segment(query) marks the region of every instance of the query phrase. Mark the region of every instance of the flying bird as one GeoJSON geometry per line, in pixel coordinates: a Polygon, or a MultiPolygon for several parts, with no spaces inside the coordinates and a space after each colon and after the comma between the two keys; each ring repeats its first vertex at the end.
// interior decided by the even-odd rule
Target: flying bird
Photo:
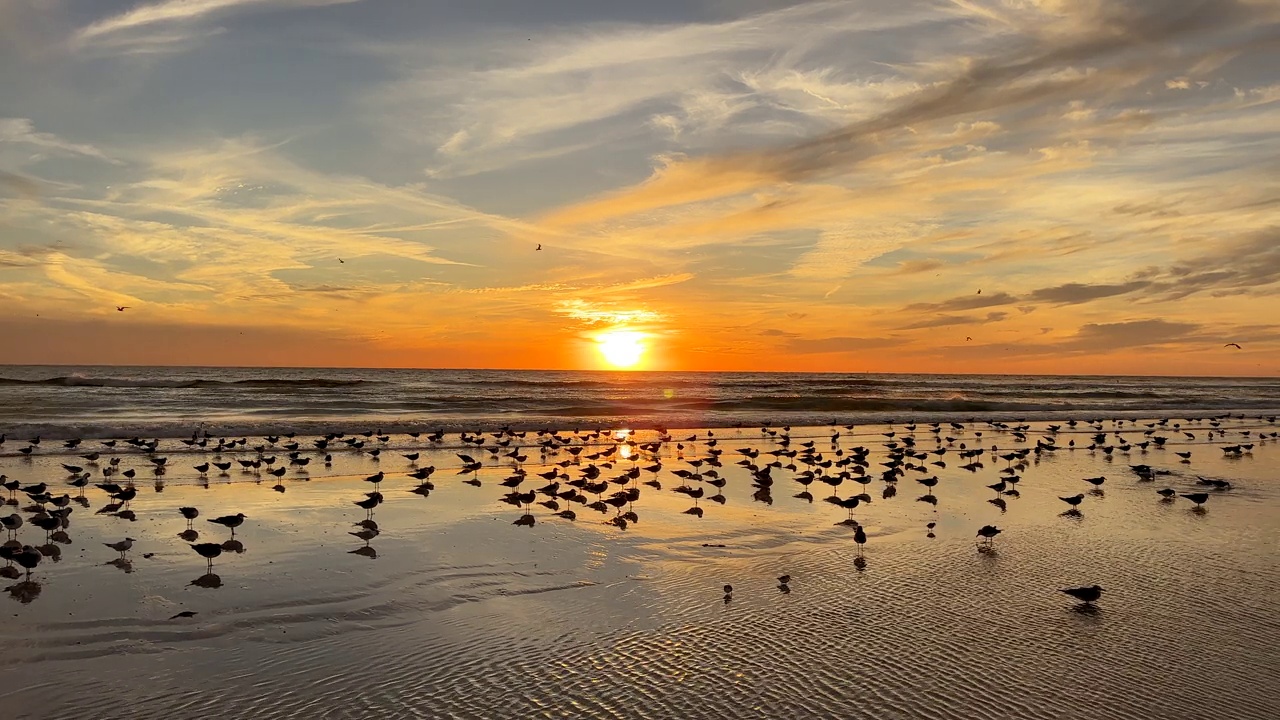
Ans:
{"type": "Polygon", "coordinates": [[[542,249],[542,245],[539,243],[536,248],[536,251],[541,251],[542,249]]]}
{"type": "Polygon", "coordinates": [[[1226,347],[1234,347],[1239,350],[1243,349],[1242,348],[1240,344],[1232,342],[1234,343],[1228,343],[1224,345],[1224,349],[1226,347]]]}
{"type": "Polygon", "coordinates": [[[123,312],[128,309],[131,309],[131,306],[116,306],[116,310],[119,312],[123,312]]]}

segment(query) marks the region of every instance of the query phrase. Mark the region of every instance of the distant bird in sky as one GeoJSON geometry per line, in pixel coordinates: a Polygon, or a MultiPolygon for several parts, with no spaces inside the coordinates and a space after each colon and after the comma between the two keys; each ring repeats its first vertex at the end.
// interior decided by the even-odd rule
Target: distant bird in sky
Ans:
{"type": "Polygon", "coordinates": [[[116,310],[119,312],[123,312],[126,310],[131,308],[131,306],[116,306],[116,310]]]}
{"type": "Polygon", "coordinates": [[[541,251],[542,249],[542,245],[539,243],[536,248],[536,251],[541,251]]]}
{"type": "Polygon", "coordinates": [[[966,341],[972,341],[973,338],[969,336],[966,336],[966,341]]]}
{"type": "Polygon", "coordinates": [[[1234,347],[1239,350],[1243,348],[1238,343],[1228,343],[1224,345],[1224,349],[1226,347],[1234,347]]]}
{"type": "Polygon", "coordinates": [[[342,258],[338,258],[340,264],[345,264],[345,262],[342,258]]]}
{"type": "Polygon", "coordinates": [[[981,289],[978,289],[976,294],[979,295],[981,295],[981,289]]]}

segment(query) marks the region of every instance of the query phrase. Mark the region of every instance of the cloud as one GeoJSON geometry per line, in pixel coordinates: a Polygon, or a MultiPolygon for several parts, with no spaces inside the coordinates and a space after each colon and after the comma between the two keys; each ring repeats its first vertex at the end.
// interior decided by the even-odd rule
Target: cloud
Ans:
{"type": "Polygon", "coordinates": [[[242,10],[259,10],[322,6],[356,2],[360,0],[165,0],[161,2],[138,5],[128,11],[96,21],[80,29],[76,35],[82,41],[105,35],[133,30],[157,24],[186,23],[196,22],[210,17],[242,10]]]}
{"type": "Polygon", "coordinates": [[[940,260],[931,258],[915,259],[903,261],[898,264],[897,273],[906,275],[922,273],[941,268],[946,264],[940,260]]]}
{"type": "Polygon", "coordinates": [[[1058,349],[1090,353],[1109,352],[1121,349],[1169,344],[1185,340],[1202,327],[1196,323],[1168,321],[1163,319],[1147,319],[1123,322],[1088,324],[1081,326],[1074,336],[1056,345],[1058,349]]]}
{"type": "Polygon", "coordinates": [[[1257,33],[1248,32],[1256,24],[1273,31],[1278,12],[1274,6],[1247,0],[1158,2],[1133,0],[1129,2],[1086,3],[1057,7],[1039,15],[1047,29],[1028,33],[1015,48],[961,61],[961,72],[927,83],[883,112],[805,141],[765,151],[725,154],[666,163],[644,183],[548,214],[544,221],[552,225],[581,225],[682,204],[735,195],[778,183],[797,182],[834,172],[845,172],[879,153],[884,141],[916,126],[964,118],[975,113],[986,113],[1130,88],[1157,70],[1167,69],[1168,55],[1178,52],[1186,64],[1210,52],[1256,44],[1257,33]]]}
{"type": "Polygon", "coordinates": [[[879,349],[900,345],[902,341],[892,338],[842,337],[829,337],[825,338],[796,338],[789,341],[785,347],[788,351],[799,354],[846,353],[879,349]]]}
{"type": "Polygon", "coordinates": [[[18,174],[5,171],[0,171],[0,190],[7,190],[21,197],[28,198],[33,198],[39,195],[40,189],[39,183],[32,179],[18,174]]]}
{"type": "Polygon", "coordinates": [[[1092,284],[1070,283],[1052,287],[1037,289],[1026,296],[1026,300],[1064,305],[1085,303],[1092,300],[1128,294],[1141,290],[1150,286],[1148,281],[1137,280],[1119,284],[1092,284]]]}
{"type": "Polygon", "coordinates": [[[921,320],[904,326],[900,329],[906,330],[942,327],[958,325],[981,324],[1000,322],[1008,317],[1008,313],[1002,312],[991,312],[984,315],[940,315],[934,318],[921,320]]]}
{"type": "Polygon", "coordinates": [[[89,144],[69,142],[51,133],[36,131],[33,123],[29,118],[9,118],[0,118],[0,143],[21,144],[35,148],[41,151],[61,155],[76,155],[88,157],[112,163],[118,163],[97,148],[89,144]]]}
{"type": "Polygon", "coordinates": [[[651,324],[662,320],[663,316],[657,312],[645,309],[620,309],[578,299],[562,301],[558,304],[557,312],[565,316],[589,325],[628,325],[651,324]]]}
{"type": "Polygon", "coordinates": [[[916,303],[907,306],[903,311],[910,312],[946,312],[975,309],[1012,304],[1018,301],[1016,297],[1005,292],[982,295],[978,294],[955,297],[944,301],[931,303],[916,303]]]}

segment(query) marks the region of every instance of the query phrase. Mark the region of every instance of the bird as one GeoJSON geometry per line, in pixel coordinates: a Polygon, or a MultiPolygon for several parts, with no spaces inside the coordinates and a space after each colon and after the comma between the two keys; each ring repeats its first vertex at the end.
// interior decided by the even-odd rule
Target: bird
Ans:
{"type": "Polygon", "coordinates": [[[1180,496],[1193,502],[1197,508],[1201,507],[1209,498],[1209,494],[1205,493],[1189,493],[1187,494],[1180,494],[1180,496]]]}
{"type": "Polygon", "coordinates": [[[1061,592],[1071,596],[1081,601],[1087,605],[1090,605],[1098,600],[1104,589],[1096,584],[1088,587],[1082,587],[1061,589],[1061,592]]]}
{"type": "Polygon", "coordinates": [[[858,525],[855,529],[854,539],[858,546],[859,556],[862,552],[867,539],[865,532],[862,526],[858,525]]]}
{"type": "Polygon", "coordinates": [[[222,545],[215,543],[200,543],[191,545],[192,549],[207,560],[208,571],[212,571],[213,564],[213,560],[221,555],[222,551],[222,545]]]}
{"type": "Polygon", "coordinates": [[[13,559],[26,570],[26,575],[28,580],[30,579],[31,571],[37,567],[43,556],[38,550],[28,545],[24,545],[14,556],[13,559]]]}
{"type": "Polygon", "coordinates": [[[536,248],[536,251],[541,251],[542,249],[542,245],[539,243],[536,248]]]}
{"type": "Polygon", "coordinates": [[[1074,509],[1078,507],[1082,502],[1085,496],[1082,494],[1078,494],[1070,497],[1059,497],[1059,499],[1067,503],[1074,509]]]}
{"type": "Polygon", "coordinates": [[[236,528],[242,525],[246,517],[243,513],[237,513],[236,515],[232,515],[209,519],[208,522],[219,524],[230,528],[234,537],[236,528]]]}
{"type": "Polygon", "coordinates": [[[789,574],[785,574],[776,578],[780,584],[784,585],[788,585],[792,578],[789,574]]]}
{"type": "Polygon", "coordinates": [[[2,525],[4,529],[10,533],[14,533],[22,527],[24,521],[21,515],[15,513],[5,517],[0,517],[0,525],[2,525]]]}
{"type": "Polygon", "coordinates": [[[135,541],[133,538],[126,537],[124,540],[114,543],[104,543],[104,545],[120,553],[122,559],[125,555],[125,554],[132,546],[135,541]]]}
{"type": "Polygon", "coordinates": [[[977,535],[985,539],[987,545],[991,545],[993,543],[994,537],[1002,532],[1000,529],[992,525],[985,525],[978,530],[977,535]]]}
{"type": "Polygon", "coordinates": [[[182,611],[169,618],[169,620],[173,620],[181,618],[191,618],[198,614],[194,611],[182,611]]]}
{"type": "Polygon", "coordinates": [[[1106,480],[1105,476],[1101,476],[1093,478],[1084,478],[1084,481],[1089,483],[1097,487],[1101,486],[1106,480]]]}
{"type": "Polygon", "coordinates": [[[345,264],[345,262],[342,258],[338,258],[339,263],[341,264],[345,264]]]}
{"type": "Polygon", "coordinates": [[[1157,493],[1167,500],[1171,500],[1177,493],[1173,488],[1164,488],[1157,491],[1157,493]]]}
{"type": "Polygon", "coordinates": [[[131,306],[116,306],[116,310],[119,312],[123,312],[126,310],[131,308],[131,306]]]}
{"type": "Polygon", "coordinates": [[[1226,347],[1233,347],[1239,350],[1243,349],[1242,348],[1238,343],[1231,342],[1233,343],[1228,343],[1224,345],[1224,349],[1226,347]]]}
{"type": "Polygon", "coordinates": [[[193,520],[199,516],[199,509],[192,507],[180,507],[179,510],[180,514],[188,521],[188,528],[190,528],[193,520]]]}

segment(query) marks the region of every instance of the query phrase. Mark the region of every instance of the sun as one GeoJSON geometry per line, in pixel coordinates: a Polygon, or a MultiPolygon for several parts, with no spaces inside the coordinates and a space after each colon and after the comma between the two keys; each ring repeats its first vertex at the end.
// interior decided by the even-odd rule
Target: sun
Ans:
{"type": "Polygon", "coordinates": [[[647,350],[645,341],[646,334],[638,331],[626,330],[613,330],[600,333],[596,338],[598,349],[602,357],[610,366],[620,369],[631,369],[639,364],[647,350]]]}

